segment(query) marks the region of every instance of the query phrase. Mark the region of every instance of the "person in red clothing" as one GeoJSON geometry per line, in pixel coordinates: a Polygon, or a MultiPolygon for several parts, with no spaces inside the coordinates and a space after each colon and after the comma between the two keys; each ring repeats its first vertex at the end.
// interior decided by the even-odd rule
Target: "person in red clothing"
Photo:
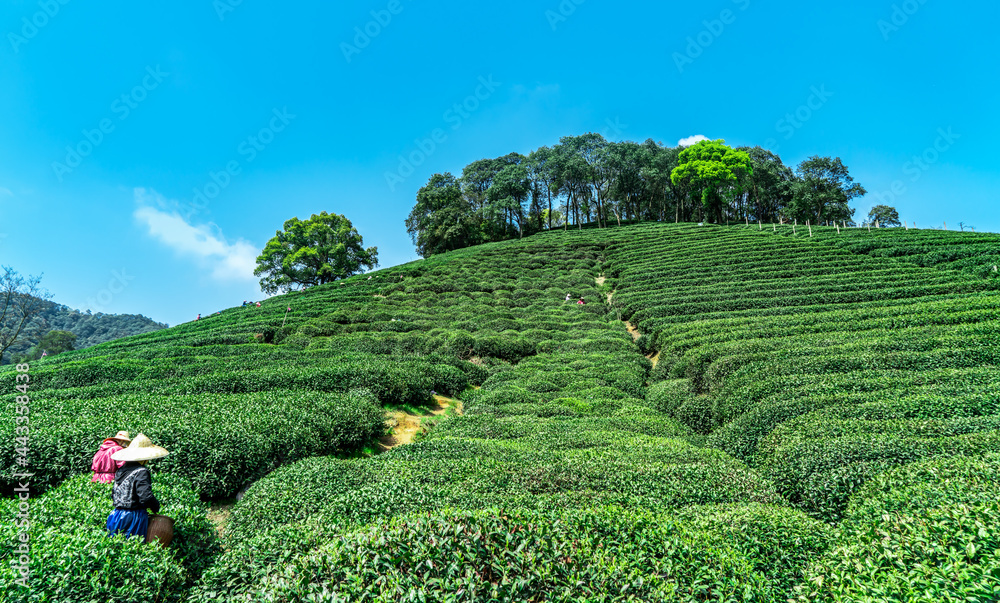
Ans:
{"type": "Polygon", "coordinates": [[[92,465],[93,476],[91,482],[110,483],[114,481],[115,473],[125,462],[112,460],[111,456],[130,444],[131,440],[127,431],[119,431],[115,436],[105,439],[97,452],[93,458],[92,465]]]}

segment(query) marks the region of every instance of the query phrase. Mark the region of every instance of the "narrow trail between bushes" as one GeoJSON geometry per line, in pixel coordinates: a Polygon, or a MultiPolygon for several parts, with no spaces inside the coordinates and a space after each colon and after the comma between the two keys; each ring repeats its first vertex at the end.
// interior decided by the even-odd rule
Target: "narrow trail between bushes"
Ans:
{"type": "MultiPolygon", "coordinates": [[[[376,451],[380,453],[402,445],[410,444],[419,433],[426,431],[447,414],[462,414],[463,410],[462,402],[457,399],[434,395],[435,403],[423,412],[415,413],[402,410],[386,411],[386,423],[393,432],[379,439],[376,451]]],[[[220,538],[224,537],[227,525],[233,509],[245,489],[234,499],[228,499],[211,504],[207,517],[214,526],[217,534],[220,538]]]]}
{"type": "Polygon", "coordinates": [[[437,423],[436,418],[443,416],[452,410],[457,414],[462,414],[462,401],[442,396],[434,395],[435,405],[428,408],[425,413],[414,413],[402,410],[387,412],[386,424],[390,426],[392,433],[379,439],[378,451],[383,452],[399,446],[412,443],[417,434],[427,430],[429,426],[424,423],[437,423]]]}
{"type": "Polygon", "coordinates": [[[207,517],[214,526],[217,534],[220,539],[224,537],[226,527],[230,518],[232,507],[236,504],[235,501],[228,500],[211,504],[207,517]]]}
{"type": "MultiPolygon", "coordinates": [[[[638,328],[629,321],[623,321],[628,332],[634,341],[638,341],[642,335],[638,328]]],[[[650,360],[655,369],[660,355],[658,351],[656,353],[646,355],[646,358],[650,360]]],[[[603,286],[606,281],[606,277],[602,275],[596,278],[595,281],[598,286],[603,286]]],[[[607,293],[607,302],[609,306],[612,304],[612,299],[616,291],[615,289],[607,293]]]]}

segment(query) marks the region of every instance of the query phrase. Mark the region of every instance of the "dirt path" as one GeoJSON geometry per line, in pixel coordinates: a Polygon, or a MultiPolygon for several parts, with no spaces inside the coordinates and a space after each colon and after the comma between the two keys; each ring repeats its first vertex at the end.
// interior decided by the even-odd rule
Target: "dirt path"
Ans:
{"type": "MultiPolygon", "coordinates": [[[[629,321],[624,321],[628,332],[634,341],[637,341],[642,335],[638,328],[629,321]]],[[[654,369],[658,362],[660,354],[657,352],[654,354],[645,355],[652,362],[654,369]]],[[[598,286],[604,285],[606,279],[603,275],[595,279],[598,286]]],[[[611,291],[607,295],[608,304],[610,305],[615,291],[611,291]]]]}
{"type": "MultiPolygon", "coordinates": [[[[423,425],[425,420],[433,420],[437,417],[442,417],[451,410],[458,414],[462,414],[463,408],[460,400],[434,395],[435,404],[427,409],[426,413],[416,414],[403,411],[394,411],[386,413],[386,423],[392,428],[392,434],[380,438],[378,445],[379,453],[398,446],[411,443],[416,435],[429,426],[423,425]]],[[[212,503],[207,516],[214,526],[219,537],[223,538],[234,506],[241,496],[245,489],[234,498],[212,503]]]]}
{"type": "MultiPolygon", "coordinates": [[[[596,283],[599,287],[604,285],[606,281],[606,277],[602,275],[603,276],[596,277],[595,280],[596,283]]],[[[610,305],[615,292],[614,290],[607,293],[607,303],[610,305]]]]}
{"type": "Polygon", "coordinates": [[[383,452],[401,445],[410,444],[418,433],[425,429],[424,420],[444,416],[451,408],[458,414],[462,414],[462,406],[460,401],[442,396],[434,395],[435,405],[429,408],[427,413],[417,414],[404,411],[395,411],[387,414],[387,424],[392,428],[392,433],[382,437],[379,441],[379,451],[383,452]]]}
{"type": "Polygon", "coordinates": [[[207,517],[214,525],[219,538],[223,538],[225,533],[226,527],[230,518],[232,507],[236,504],[232,499],[211,504],[207,517]]]}
{"type": "Polygon", "coordinates": [[[625,321],[625,323],[627,330],[632,337],[633,341],[637,341],[642,335],[634,325],[630,321],[625,321]]]}

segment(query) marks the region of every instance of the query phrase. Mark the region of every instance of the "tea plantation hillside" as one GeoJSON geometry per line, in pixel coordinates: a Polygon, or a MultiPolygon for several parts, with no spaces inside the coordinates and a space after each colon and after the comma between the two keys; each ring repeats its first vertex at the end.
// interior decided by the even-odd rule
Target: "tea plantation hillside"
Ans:
{"type": "MultiPolygon", "coordinates": [[[[561,232],[470,248],[265,301],[166,330],[116,341],[32,364],[29,462],[38,509],[32,536],[34,591],[19,590],[6,558],[0,568],[0,599],[15,601],[737,601],[993,601],[1000,592],[1000,509],[993,478],[1000,453],[1000,280],[980,268],[995,256],[994,237],[975,235],[960,264],[929,259],[961,247],[963,234],[910,231],[923,253],[877,252],[911,247],[905,230],[888,235],[858,230],[803,230],[645,224],[618,228],[561,232]],[[144,432],[173,453],[156,464],[155,486],[182,521],[176,544],[164,552],[105,538],[99,528],[111,507],[105,492],[81,478],[100,439],[122,428],[144,432]],[[418,441],[374,456],[362,453],[383,431],[384,405],[427,405],[435,393],[462,398],[464,414],[446,419],[418,441]],[[204,500],[230,497],[247,487],[220,541],[206,520],[204,500]]],[[[12,420],[0,427],[4,490],[12,493],[18,452],[12,420]]],[[[0,388],[14,416],[14,372],[2,370],[0,388]]],[[[14,527],[4,522],[0,540],[14,543],[14,527]]],[[[5,499],[0,512],[15,515],[18,501],[5,499]]]]}
{"type": "MultiPolygon", "coordinates": [[[[856,253],[891,258],[921,266],[928,266],[963,272],[989,278],[1000,278],[1000,235],[993,233],[985,233],[927,230],[910,230],[898,228],[875,229],[870,231],[860,228],[856,229],[814,228],[815,240],[847,249],[856,253]]],[[[782,234],[792,234],[787,228],[782,230],[782,234]]]]}

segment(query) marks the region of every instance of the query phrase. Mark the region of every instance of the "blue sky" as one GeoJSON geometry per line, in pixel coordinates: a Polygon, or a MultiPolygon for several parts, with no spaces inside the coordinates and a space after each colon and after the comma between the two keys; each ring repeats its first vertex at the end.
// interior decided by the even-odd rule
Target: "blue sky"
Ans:
{"type": "Polygon", "coordinates": [[[699,3],[613,2],[601,0],[483,3],[394,0],[280,3],[257,0],[181,0],[165,3],[6,0],[0,14],[0,263],[42,278],[56,302],[94,311],[143,314],[171,325],[263,296],[252,273],[254,257],[286,219],[325,211],[346,214],[388,267],[417,258],[403,224],[418,190],[434,172],[458,171],[472,160],[554,144],[562,136],[596,130],[611,139],[677,141],[694,135],[725,139],[731,145],[767,145],[792,166],[813,154],[839,156],[871,194],[855,203],[860,217],[882,198],[918,227],[973,225],[978,230],[1000,231],[1000,172],[997,161],[1000,50],[993,30],[1000,14],[997,3],[927,0],[808,3],[721,0],[699,3]]]}

